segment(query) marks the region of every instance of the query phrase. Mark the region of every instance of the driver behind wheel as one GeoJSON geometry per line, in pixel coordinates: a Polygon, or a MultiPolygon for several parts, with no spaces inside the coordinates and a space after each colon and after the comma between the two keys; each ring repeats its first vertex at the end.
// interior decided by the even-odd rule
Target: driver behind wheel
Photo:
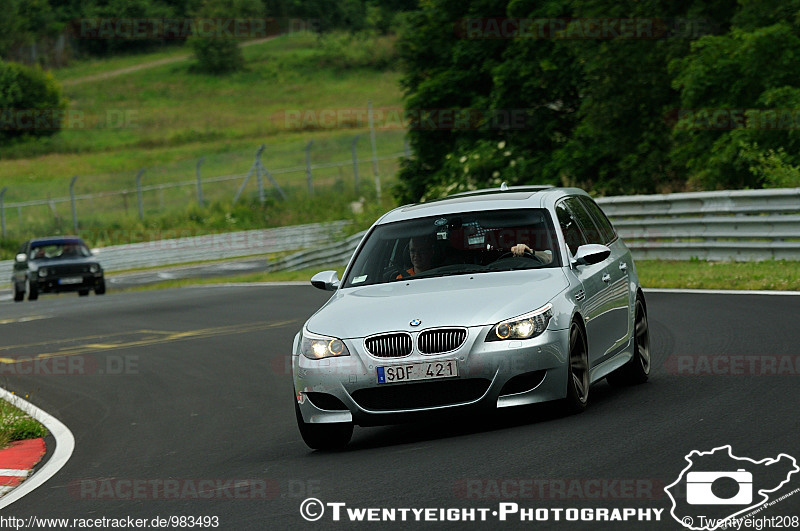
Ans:
{"type": "Polygon", "coordinates": [[[535,251],[531,249],[528,245],[520,243],[511,247],[511,251],[514,256],[523,256],[527,253],[529,253],[539,260],[544,264],[549,264],[552,260],[552,251],[535,251]]]}
{"type": "Polygon", "coordinates": [[[398,274],[396,278],[399,279],[414,275],[423,272],[432,268],[434,249],[434,242],[432,238],[428,237],[414,237],[410,239],[408,250],[412,267],[398,274]]]}

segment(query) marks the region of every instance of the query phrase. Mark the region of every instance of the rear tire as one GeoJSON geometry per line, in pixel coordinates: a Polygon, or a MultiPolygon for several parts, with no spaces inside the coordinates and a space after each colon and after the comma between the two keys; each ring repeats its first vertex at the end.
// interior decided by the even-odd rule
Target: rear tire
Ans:
{"type": "Polygon", "coordinates": [[[622,367],[607,376],[607,381],[614,386],[625,386],[641,384],[648,380],[651,366],[649,335],[649,328],[644,304],[641,298],[637,297],[635,305],[634,336],[634,353],[632,359],[622,367]]]}
{"type": "Polygon", "coordinates": [[[330,423],[314,424],[306,423],[303,419],[296,397],[293,397],[294,401],[296,417],[300,433],[306,445],[315,450],[334,450],[344,448],[349,442],[352,436],[353,430],[353,423],[330,423]]]}
{"type": "Polygon", "coordinates": [[[584,330],[574,321],[570,327],[569,356],[567,371],[567,396],[562,402],[562,408],[565,414],[575,414],[584,411],[588,405],[589,385],[588,356],[587,343],[584,330]]]}
{"type": "Polygon", "coordinates": [[[78,293],[80,297],[84,297],[89,295],[89,290],[80,290],[78,293]]]}
{"type": "Polygon", "coordinates": [[[34,301],[38,299],[39,292],[38,287],[38,285],[34,282],[28,282],[28,300],[30,301],[34,301]]]}

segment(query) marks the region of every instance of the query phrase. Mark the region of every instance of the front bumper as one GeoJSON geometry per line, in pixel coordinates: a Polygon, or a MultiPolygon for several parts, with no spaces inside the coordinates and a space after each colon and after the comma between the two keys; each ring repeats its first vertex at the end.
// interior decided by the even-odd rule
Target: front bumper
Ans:
{"type": "Polygon", "coordinates": [[[92,273],[84,273],[66,276],[39,277],[36,281],[40,293],[53,293],[70,292],[95,289],[98,286],[104,284],[104,277],[102,273],[90,274],[92,273]],[[76,278],[81,278],[81,282],[62,283],[65,278],[73,279],[76,278]]]}
{"type": "Polygon", "coordinates": [[[361,426],[391,424],[416,420],[435,415],[525,405],[559,399],[566,396],[568,353],[568,330],[547,330],[538,337],[526,340],[484,342],[492,326],[469,327],[467,338],[460,348],[452,352],[435,355],[423,355],[415,351],[411,355],[401,358],[378,358],[366,353],[363,339],[344,340],[351,356],[311,360],[300,354],[297,340],[292,358],[294,386],[304,422],[311,423],[353,422],[361,426]],[[382,384],[377,383],[377,367],[451,359],[457,361],[458,377],[382,384]]]}

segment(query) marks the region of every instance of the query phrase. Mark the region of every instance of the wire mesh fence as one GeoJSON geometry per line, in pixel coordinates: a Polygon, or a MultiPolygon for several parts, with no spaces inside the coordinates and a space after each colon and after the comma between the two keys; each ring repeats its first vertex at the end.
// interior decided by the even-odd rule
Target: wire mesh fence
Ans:
{"type": "Polygon", "coordinates": [[[82,229],[103,227],[120,228],[147,222],[155,217],[186,217],[188,209],[220,203],[290,201],[316,194],[335,193],[360,194],[378,194],[395,175],[401,158],[409,154],[403,131],[381,131],[376,135],[374,152],[368,134],[343,134],[306,141],[295,141],[221,153],[209,153],[203,156],[151,167],[133,168],[127,171],[89,176],[66,176],[39,183],[6,186],[0,189],[0,218],[3,238],[35,234],[78,232],[82,229]]]}

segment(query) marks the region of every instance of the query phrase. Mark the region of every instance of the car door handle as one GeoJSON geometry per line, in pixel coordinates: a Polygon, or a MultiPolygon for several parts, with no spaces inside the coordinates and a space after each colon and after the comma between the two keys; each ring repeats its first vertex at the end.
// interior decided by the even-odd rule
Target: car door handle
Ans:
{"type": "Polygon", "coordinates": [[[602,281],[607,283],[610,282],[611,278],[610,274],[607,273],[602,276],[602,281]]]}
{"type": "Polygon", "coordinates": [[[620,270],[624,272],[628,271],[627,270],[627,263],[623,262],[620,262],[619,267],[620,270]]]}

